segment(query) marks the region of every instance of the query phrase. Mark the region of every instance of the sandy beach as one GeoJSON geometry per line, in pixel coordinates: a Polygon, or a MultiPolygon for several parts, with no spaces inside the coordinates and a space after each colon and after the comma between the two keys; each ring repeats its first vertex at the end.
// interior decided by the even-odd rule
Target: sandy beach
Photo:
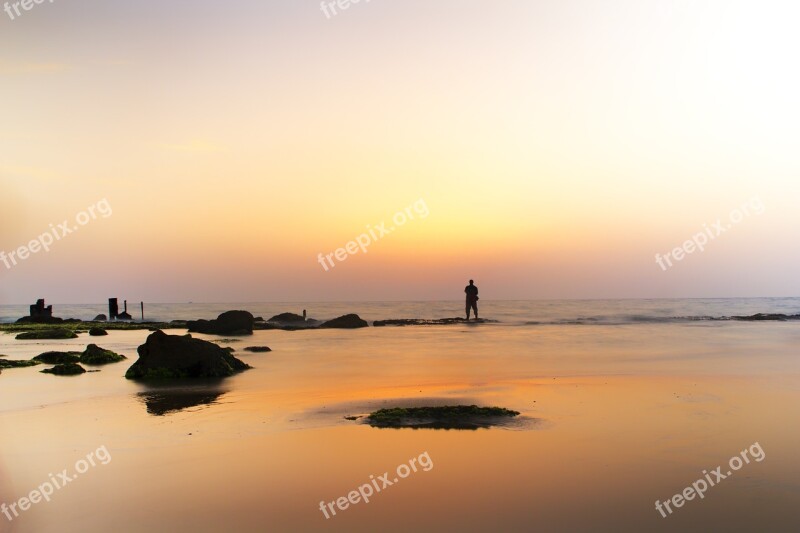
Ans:
{"type": "MultiPolygon", "coordinates": [[[[301,331],[261,330],[246,338],[194,335],[229,347],[254,369],[226,379],[196,382],[136,383],[122,377],[149,331],[110,331],[102,346],[129,356],[129,361],[103,367],[101,372],[66,378],[42,375],[36,367],[4,370],[0,392],[1,461],[4,501],[12,501],[102,446],[112,459],[88,469],[52,497],[1,526],[8,531],[149,530],[330,531],[487,530],[500,525],[506,531],[646,530],[653,531],[752,531],[767,523],[786,532],[796,520],[798,463],[796,452],[800,437],[794,421],[800,414],[800,369],[792,348],[800,341],[800,331],[794,323],[685,322],[599,326],[575,325],[516,326],[495,324],[301,331]],[[522,420],[510,426],[476,430],[380,429],[346,417],[363,415],[384,406],[496,404],[520,411],[522,420]],[[765,458],[749,463],[696,500],[662,518],[652,502],[667,499],[757,441],[765,458]],[[346,495],[381,474],[425,453],[433,464],[327,519],[318,506],[346,495]],[[249,354],[242,347],[263,344],[272,352],[249,354]]],[[[89,337],[61,341],[17,341],[7,334],[0,337],[0,352],[21,360],[49,350],[82,349],[89,337]]]]}

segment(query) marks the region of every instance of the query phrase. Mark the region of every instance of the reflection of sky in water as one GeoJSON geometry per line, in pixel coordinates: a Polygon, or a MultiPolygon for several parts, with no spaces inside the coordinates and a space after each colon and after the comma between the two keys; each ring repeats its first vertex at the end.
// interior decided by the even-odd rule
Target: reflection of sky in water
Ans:
{"type": "MultiPolygon", "coordinates": [[[[687,530],[777,530],[797,517],[800,433],[791,421],[800,418],[795,350],[800,334],[796,325],[736,323],[708,329],[676,324],[609,326],[475,327],[416,327],[314,332],[257,331],[246,343],[274,348],[269,354],[235,353],[253,369],[216,382],[138,383],[122,378],[131,361],[103,367],[101,372],[53,382],[32,369],[11,369],[0,375],[0,456],[6,500],[28,492],[52,471],[74,463],[76,452],[108,446],[113,462],[72,485],[48,505],[29,510],[17,531],[49,531],[78,513],[84,530],[119,529],[119,516],[128,516],[122,530],[262,530],[265,523],[277,531],[373,531],[442,530],[564,531],[671,531],[679,521],[687,530]],[[384,407],[451,404],[498,406],[519,411],[533,425],[464,431],[382,430],[345,416],[362,415],[384,407]],[[365,505],[356,506],[326,522],[317,509],[320,500],[331,500],[426,450],[436,466],[429,472],[410,477],[365,505]],[[767,459],[748,466],[665,520],[652,508],[655,499],[665,499],[758,440],[767,459]],[[147,516],[132,511],[145,505],[147,516]]],[[[149,332],[111,332],[103,346],[131,356],[149,332]]],[[[22,345],[3,338],[1,352],[18,359],[47,347],[22,345]]]]}

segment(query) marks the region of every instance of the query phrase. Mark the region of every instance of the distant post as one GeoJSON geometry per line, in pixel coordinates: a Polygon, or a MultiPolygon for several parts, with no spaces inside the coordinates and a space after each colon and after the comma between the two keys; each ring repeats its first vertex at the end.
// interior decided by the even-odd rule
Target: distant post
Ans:
{"type": "Polygon", "coordinates": [[[144,307],[143,302],[140,303],[141,307],[141,318],[143,322],[144,320],[144,307]]]}
{"type": "Polygon", "coordinates": [[[115,320],[119,313],[118,302],[118,298],[109,298],[109,320],[115,320]]]}

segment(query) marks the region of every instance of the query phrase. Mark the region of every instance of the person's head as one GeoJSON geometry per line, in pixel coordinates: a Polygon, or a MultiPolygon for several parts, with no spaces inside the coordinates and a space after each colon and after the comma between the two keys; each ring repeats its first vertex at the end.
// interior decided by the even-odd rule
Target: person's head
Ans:
{"type": "Polygon", "coordinates": [[[474,280],[470,279],[469,282],[470,285],[473,285],[474,284],[474,280]]]}

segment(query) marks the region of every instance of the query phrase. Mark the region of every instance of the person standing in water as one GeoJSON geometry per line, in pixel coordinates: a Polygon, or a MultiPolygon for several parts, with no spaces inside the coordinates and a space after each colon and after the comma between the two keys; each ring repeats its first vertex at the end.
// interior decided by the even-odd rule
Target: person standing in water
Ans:
{"type": "Polygon", "coordinates": [[[466,319],[469,320],[470,316],[470,309],[474,310],[475,319],[478,320],[478,311],[477,302],[479,298],[478,295],[478,287],[475,285],[473,280],[469,280],[469,285],[465,288],[464,292],[466,293],[466,319]]]}

